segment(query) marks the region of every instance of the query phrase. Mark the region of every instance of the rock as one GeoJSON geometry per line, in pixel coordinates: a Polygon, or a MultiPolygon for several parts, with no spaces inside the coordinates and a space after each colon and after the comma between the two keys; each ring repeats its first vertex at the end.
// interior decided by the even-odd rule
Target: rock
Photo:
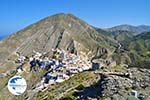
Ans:
{"type": "Polygon", "coordinates": [[[146,100],[144,99],[148,98],[148,96],[142,93],[141,92],[138,96],[139,99],[142,100],[146,100]]]}
{"type": "MultiPolygon", "coordinates": [[[[141,94],[139,94],[138,98],[146,98],[147,93],[145,92],[144,91],[145,89],[150,88],[150,82],[149,78],[150,79],[147,75],[149,75],[149,71],[148,71],[144,69],[131,68],[129,69],[124,73],[130,73],[130,77],[120,76],[118,75],[120,74],[113,74],[107,75],[107,77],[102,76],[100,84],[101,92],[101,96],[107,97],[111,97],[115,95],[117,95],[117,98],[124,98],[125,100],[128,96],[128,95],[131,91],[133,89],[137,90],[137,94],[138,93],[140,93],[139,89],[143,91],[141,94]]],[[[143,100],[145,99],[141,99],[139,100],[143,100]]],[[[123,74],[121,73],[120,73],[121,75],[123,74]]],[[[122,100],[124,99],[120,99],[122,100]]]]}
{"type": "Polygon", "coordinates": [[[131,88],[132,84],[131,86],[131,81],[129,80],[124,80],[124,78],[116,76],[112,76],[111,78],[108,78],[104,80],[103,79],[101,83],[100,83],[102,90],[101,92],[102,96],[110,97],[118,93],[123,94],[124,96],[125,93],[121,90],[125,90],[125,87],[131,88]]]}
{"type": "Polygon", "coordinates": [[[5,73],[0,73],[0,78],[6,77],[8,75],[5,73]]]}

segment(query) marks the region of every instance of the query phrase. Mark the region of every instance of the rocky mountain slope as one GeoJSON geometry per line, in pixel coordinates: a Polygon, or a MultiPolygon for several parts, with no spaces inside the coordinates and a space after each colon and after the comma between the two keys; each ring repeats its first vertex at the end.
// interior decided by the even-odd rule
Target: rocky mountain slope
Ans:
{"type": "MultiPolygon", "coordinates": [[[[60,48],[66,51],[70,51],[75,53],[76,54],[81,56],[83,55],[84,56],[83,60],[87,57],[89,61],[95,59],[99,58],[104,59],[109,58],[109,57],[115,50],[118,45],[118,43],[114,40],[104,36],[104,35],[98,32],[92,27],[83,21],[76,17],[70,14],[55,14],[57,15],[50,16],[41,20],[40,21],[29,26],[24,29],[21,30],[0,41],[0,73],[3,73],[9,75],[4,78],[0,79],[0,80],[4,82],[0,84],[1,85],[0,90],[0,97],[6,99],[10,100],[15,99],[19,99],[26,98],[26,97],[30,98],[35,95],[30,92],[34,92],[34,87],[43,76],[44,75],[42,74],[47,72],[42,72],[38,75],[34,73],[25,72],[21,74],[28,82],[28,88],[25,94],[20,97],[16,98],[12,95],[8,93],[7,86],[7,80],[12,76],[16,74],[16,68],[19,66],[15,62],[18,57],[18,53],[19,54],[23,56],[32,57],[35,51],[44,53],[45,52],[47,53],[50,58],[52,55],[52,48],[60,48]],[[9,98],[6,97],[6,94],[9,94],[9,98]]],[[[24,67],[28,70],[30,66],[28,62],[24,67]]],[[[90,80],[87,80],[87,84],[88,82],[90,80]]]]}
{"type": "Polygon", "coordinates": [[[79,53],[78,51],[86,51],[87,53],[91,51],[92,52],[94,56],[102,56],[107,55],[106,53],[112,52],[115,48],[113,47],[117,45],[116,41],[111,40],[108,38],[99,33],[93,28],[89,25],[83,21],[74,16],[70,14],[58,14],[46,18],[36,23],[31,25],[24,29],[20,31],[15,33],[12,35],[1,41],[0,42],[0,56],[1,56],[0,60],[0,64],[1,66],[5,66],[6,62],[10,62],[11,64],[11,60],[15,59],[16,55],[15,53],[18,52],[22,55],[27,56],[32,54],[33,50],[38,51],[48,52],[49,51],[53,48],[55,48],[59,47],[65,50],[69,50],[67,49],[73,50],[79,53]]]}

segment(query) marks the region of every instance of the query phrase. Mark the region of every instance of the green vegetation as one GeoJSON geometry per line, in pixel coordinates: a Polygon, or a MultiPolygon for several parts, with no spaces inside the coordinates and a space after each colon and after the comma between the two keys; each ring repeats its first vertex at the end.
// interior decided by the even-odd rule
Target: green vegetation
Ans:
{"type": "MultiPolygon", "coordinates": [[[[67,80],[62,83],[54,85],[49,87],[48,90],[47,90],[43,92],[39,92],[37,97],[38,97],[39,100],[41,100],[45,97],[48,97],[48,99],[52,99],[53,98],[54,100],[54,97],[58,99],[59,98],[68,96],[66,95],[74,92],[73,91],[77,88],[77,87],[81,89],[81,87],[84,88],[82,87],[91,83],[89,82],[93,82],[94,80],[96,81],[95,77],[97,76],[92,72],[88,71],[89,72],[83,72],[76,75],[72,77],[68,80],[67,80]]],[[[67,97],[70,98],[70,97],[71,96],[67,97]]],[[[71,97],[72,99],[72,96],[71,97]]]]}
{"type": "Polygon", "coordinates": [[[118,100],[116,96],[112,96],[111,99],[112,100],[118,100]]]}
{"type": "Polygon", "coordinates": [[[133,96],[130,96],[126,99],[129,100],[139,100],[133,96]]]}
{"type": "Polygon", "coordinates": [[[70,94],[71,95],[68,95],[64,97],[63,97],[59,100],[76,100],[78,99],[74,96],[70,94]]]}
{"type": "Polygon", "coordinates": [[[107,100],[107,97],[103,97],[105,96],[99,98],[101,99],[98,100],[107,100]]]}
{"type": "Polygon", "coordinates": [[[133,52],[135,53],[133,54],[139,55],[139,56],[144,58],[147,57],[148,57],[148,53],[150,49],[150,45],[148,45],[150,42],[149,38],[150,40],[150,35],[148,31],[147,33],[143,33],[134,37],[132,41],[132,42],[129,43],[128,49],[133,52]]]}
{"type": "Polygon", "coordinates": [[[83,90],[85,88],[83,84],[78,85],[75,89],[78,90],[83,90]]]}
{"type": "Polygon", "coordinates": [[[116,61],[118,65],[122,63],[128,64],[129,66],[149,68],[150,62],[150,36],[149,32],[145,33],[142,33],[136,36],[134,36],[130,35],[127,31],[127,33],[121,33],[118,35],[117,35],[116,39],[119,40],[122,46],[121,45],[121,49],[124,49],[125,51],[126,52],[121,52],[118,50],[116,50],[116,52],[112,54],[112,59],[116,61]],[[123,39],[120,39],[121,38],[123,39]]]}

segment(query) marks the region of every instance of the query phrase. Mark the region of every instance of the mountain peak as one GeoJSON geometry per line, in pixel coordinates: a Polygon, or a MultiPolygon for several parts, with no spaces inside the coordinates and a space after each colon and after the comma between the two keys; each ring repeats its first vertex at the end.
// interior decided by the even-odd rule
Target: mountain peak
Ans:
{"type": "Polygon", "coordinates": [[[70,13],[58,13],[56,14],[55,14],[51,16],[46,17],[46,18],[50,18],[54,17],[59,18],[69,17],[74,18],[78,18],[76,16],[70,13]]]}
{"type": "Polygon", "coordinates": [[[114,47],[109,45],[108,41],[111,41],[111,45],[113,42],[99,33],[92,27],[72,14],[67,14],[61,13],[51,16],[47,17],[17,32],[5,39],[0,43],[0,48],[1,46],[0,52],[5,52],[3,53],[7,55],[2,55],[3,58],[0,59],[0,62],[3,62],[10,55],[12,56],[14,52],[18,52],[23,55],[27,56],[32,54],[33,50],[40,52],[40,51],[44,52],[48,52],[49,51],[53,48],[57,48],[58,47],[63,49],[64,50],[72,49],[78,52],[87,50],[93,52],[93,55],[98,52],[94,50],[99,50],[103,49],[99,54],[105,55],[104,51],[108,52],[115,48],[112,48],[114,47]],[[83,49],[81,50],[78,49],[83,49]]]}

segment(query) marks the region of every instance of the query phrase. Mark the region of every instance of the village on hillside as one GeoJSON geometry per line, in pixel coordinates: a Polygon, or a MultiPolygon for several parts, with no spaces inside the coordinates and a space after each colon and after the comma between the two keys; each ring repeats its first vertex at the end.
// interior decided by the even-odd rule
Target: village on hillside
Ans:
{"type": "MultiPolygon", "coordinates": [[[[55,48],[57,49],[52,49],[53,54],[50,58],[49,55],[49,53],[42,53],[34,51],[33,51],[34,53],[35,54],[30,57],[25,57],[18,53],[18,58],[15,62],[19,65],[18,66],[16,70],[18,75],[20,75],[24,72],[36,74],[39,74],[40,70],[44,70],[47,72],[41,77],[41,81],[40,81],[37,83],[35,88],[34,91],[44,91],[49,87],[52,85],[61,83],[69,79],[75,75],[81,72],[91,70],[95,72],[95,74],[100,74],[101,78],[101,80],[105,80],[105,78],[107,78],[112,75],[117,76],[125,77],[129,77],[130,73],[112,72],[106,72],[98,71],[96,70],[103,66],[104,63],[99,64],[97,61],[90,61],[86,55],[83,58],[72,51],[67,51],[67,52],[59,48],[55,48]],[[25,63],[28,63],[28,66],[25,66],[25,63]]],[[[132,90],[130,95],[131,95],[137,98],[138,96],[138,92],[134,90],[132,90]]],[[[109,63],[109,66],[113,66],[117,65],[113,62],[109,63]]]]}
{"type": "Polygon", "coordinates": [[[17,59],[16,62],[18,65],[17,70],[17,74],[20,74],[24,72],[33,72],[38,73],[40,69],[41,70],[45,70],[47,71],[45,75],[44,74],[40,82],[38,83],[36,87],[37,90],[41,90],[49,86],[50,85],[63,82],[63,81],[67,80],[71,77],[78,73],[88,70],[90,70],[92,68],[92,64],[90,60],[89,62],[87,58],[86,60],[86,56],[84,59],[78,55],[77,55],[73,52],[67,51],[69,52],[66,52],[63,50],[59,48],[55,48],[57,49],[52,49],[53,54],[52,57],[49,57],[49,55],[45,53],[42,53],[34,51],[34,55],[33,55],[30,57],[26,57],[19,54],[17,59]],[[29,63],[30,67],[29,65],[28,68],[24,67],[25,63],[29,63]],[[28,69],[30,70],[27,70],[28,69]]]}

